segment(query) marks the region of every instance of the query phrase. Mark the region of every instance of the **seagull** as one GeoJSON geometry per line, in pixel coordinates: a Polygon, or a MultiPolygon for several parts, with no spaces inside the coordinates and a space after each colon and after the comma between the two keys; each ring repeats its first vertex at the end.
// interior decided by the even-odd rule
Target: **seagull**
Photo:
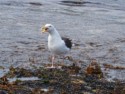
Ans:
{"type": "Polygon", "coordinates": [[[52,63],[52,66],[49,68],[55,68],[54,65],[55,55],[64,55],[69,52],[72,46],[72,43],[70,39],[65,37],[61,37],[57,30],[56,29],[52,24],[47,24],[42,27],[42,32],[48,32],[49,33],[48,40],[48,47],[49,51],[51,51],[53,55],[52,56],[52,61],[51,59],[52,63]]]}

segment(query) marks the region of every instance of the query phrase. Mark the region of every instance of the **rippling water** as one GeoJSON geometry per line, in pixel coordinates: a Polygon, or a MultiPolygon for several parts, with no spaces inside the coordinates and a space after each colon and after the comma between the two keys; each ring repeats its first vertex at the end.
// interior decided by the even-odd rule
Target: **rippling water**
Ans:
{"type": "MultiPolygon", "coordinates": [[[[31,0],[0,0],[0,61],[1,61],[0,65],[7,68],[12,65],[15,66],[23,66],[28,67],[26,66],[35,65],[30,63],[33,61],[38,65],[42,66],[43,63],[49,63],[48,58],[50,55],[47,48],[47,34],[41,34],[40,30],[41,26],[47,23],[52,23],[60,32],[62,36],[66,36],[71,38],[75,44],[79,44],[78,46],[73,48],[70,55],[76,60],[84,61],[85,65],[88,65],[88,60],[95,59],[102,65],[106,63],[111,64],[115,66],[125,66],[125,28],[125,0],[68,0],[31,0]]],[[[125,70],[105,70],[107,77],[114,79],[125,79],[125,70]]],[[[65,61],[68,62],[70,61],[65,61]]]]}

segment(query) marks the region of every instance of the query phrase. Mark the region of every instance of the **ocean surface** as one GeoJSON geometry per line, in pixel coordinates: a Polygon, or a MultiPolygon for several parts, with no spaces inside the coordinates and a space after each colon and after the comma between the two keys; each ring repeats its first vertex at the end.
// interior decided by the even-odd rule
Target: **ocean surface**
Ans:
{"type": "MultiPolygon", "coordinates": [[[[34,66],[43,66],[43,64],[50,63],[49,56],[50,58],[51,54],[48,50],[47,45],[47,38],[48,34],[41,34],[41,26],[47,23],[50,23],[54,25],[62,36],[65,36],[71,38],[74,44],[74,46],[69,54],[74,60],[74,62],[72,62],[65,60],[66,64],[78,63],[78,65],[84,68],[89,64],[90,64],[93,59],[97,61],[100,65],[105,75],[108,80],[116,80],[114,79],[125,80],[125,69],[111,69],[109,68],[105,69],[104,64],[109,64],[114,66],[125,67],[125,0],[0,0],[0,63],[1,69],[0,75],[3,75],[7,69],[11,66],[20,67],[24,67],[28,68],[34,66]]],[[[62,61],[58,57],[57,61],[62,61]]]]}

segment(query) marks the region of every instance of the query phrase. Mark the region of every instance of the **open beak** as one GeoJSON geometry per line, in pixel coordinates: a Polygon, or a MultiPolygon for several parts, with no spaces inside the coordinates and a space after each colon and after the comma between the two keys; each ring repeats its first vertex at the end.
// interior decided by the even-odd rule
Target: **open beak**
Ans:
{"type": "Polygon", "coordinates": [[[42,30],[43,34],[45,32],[47,32],[48,28],[44,26],[43,25],[42,30]]]}

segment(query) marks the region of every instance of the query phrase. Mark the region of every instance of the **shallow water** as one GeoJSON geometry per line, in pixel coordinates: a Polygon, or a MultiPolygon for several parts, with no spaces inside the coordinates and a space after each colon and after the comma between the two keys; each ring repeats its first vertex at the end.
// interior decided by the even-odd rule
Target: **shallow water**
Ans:
{"type": "Polygon", "coordinates": [[[22,78],[11,78],[7,79],[10,81],[8,82],[13,82],[17,80],[24,81],[30,81],[41,80],[37,77],[24,77],[22,78]]]}
{"type": "MultiPolygon", "coordinates": [[[[78,0],[68,0],[68,2],[65,0],[27,0],[22,1],[20,0],[0,0],[0,57],[0,62],[1,60],[0,66],[7,68],[11,66],[11,65],[16,66],[26,67],[26,68],[34,65],[41,66],[46,63],[50,63],[47,58],[51,55],[48,51],[47,46],[47,34],[42,34],[40,31],[41,26],[47,23],[51,23],[55,26],[62,36],[66,36],[72,38],[73,42],[79,46],[74,46],[70,54],[75,61],[82,60],[85,64],[82,63],[83,66],[89,64],[92,59],[96,59],[101,65],[105,63],[111,64],[115,66],[125,66],[125,36],[125,31],[124,33],[125,27],[125,5],[124,7],[125,1],[123,0],[85,0],[78,2],[78,0]]],[[[104,71],[110,78],[114,79],[118,79],[125,80],[125,70],[108,70],[104,71]]],[[[66,64],[70,62],[66,60],[66,64]]]]}

